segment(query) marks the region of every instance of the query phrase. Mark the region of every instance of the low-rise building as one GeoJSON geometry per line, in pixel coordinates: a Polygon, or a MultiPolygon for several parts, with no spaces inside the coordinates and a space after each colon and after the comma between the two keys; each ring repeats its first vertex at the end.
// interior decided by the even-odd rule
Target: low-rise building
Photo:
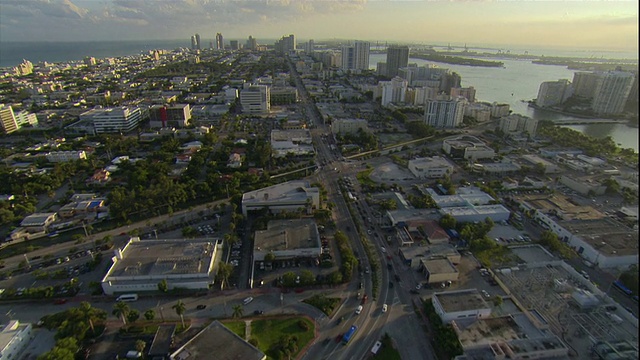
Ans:
{"type": "Polygon", "coordinates": [[[282,157],[291,154],[297,156],[310,156],[314,154],[315,150],[312,144],[312,139],[310,131],[307,129],[302,129],[298,130],[271,130],[271,145],[274,157],[282,157]]]}
{"type": "Polygon", "coordinates": [[[135,293],[149,291],[158,291],[158,284],[165,279],[168,289],[178,288],[196,290],[207,290],[214,281],[217,270],[216,259],[223,244],[194,240],[148,240],[142,241],[134,236],[123,248],[115,250],[115,255],[112,259],[113,263],[101,281],[102,288],[105,294],[112,295],[119,293],[135,293]]]}
{"type": "Polygon", "coordinates": [[[437,178],[442,178],[451,175],[454,169],[453,165],[446,159],[440,156],[435,156],[431,157],[426,157],[409,160],[408,167],[412,174],[418,178],[426,179],[437,178]]]}
{"type": "Polygon", "coordinates": [[[189,125],[191,117],[191,110],[189,104],[172,104],[166,105],[154,105],[149,109],[150,123],[150,128],[182,128],[189,125]]]}
{"type": "Polygon", "coordinates": [[[457,281],[459,276],[459,272],[453,263],[447,258],[423,259],[420,260],[420,265],[418,269],[424,274],[428,283],[433,284],[438,284],[450,281],[457,281]]]}
{"type": "Polygon", "coordinates": [[[58,217],[56,213],[34,213],[24,218],[20,225],[21,227],[25,228],[28,232],[33,233],[37,232],[46,231],[49,226],[54,222],[57,221],[58,217]]]}
{"type": "Polygon", "coordinates": [[[87,160],[86,153],[83,149],[79,151],[57,151],[48,153],[45,155],[48,161],[56,163],[57,162],[66,162],[78,160],[87,160]]]}
{"type": "Polygon", "coordinates": [[[265,261],[266,254],[272,254],[273,258],[267,262],[274,262],[304,259],[317,259],[321,254],[321,245],[320,238],[317,226],[312,219],[297,219],[293,220],[275,220],[268,223],[266,230],[260,230],[255,232],[254,241],[253,258],[255,262],[260,262],[265,261]]]}
{"type": "Polygon", "coordinates": [[[490,159],[495,157],[495,151],[480,140],[475,137],[467,135],[463,135],[443,140],[442,150],[452,158],[459,158],[475,160],[482,159],[490,159]]]}
{"type": "Polygon", "coordinates": [[[224,325],[216,320],[199,332],[184,345],[173,352],[170,357],[171,360],[209,360],[213,357],[217,360],[235,360],[239,359],[248,360],[265,360],[268,358],[265,354],[229,329],[224,325]]]}
{"type": "Polygon", "coordinates": [[[306,209],[307,213],[311,212],[312,208],[319,208],[320,204],[320,190],[316,187],[311,187],[309,181],[299,180],[295,180],[252,191],[243,194],[242,201],[242,213],[246,216],[249,211],[253,211],[265,209],[270,212],[274,212],[289,211],[294,212],[300,209],[306,209]]]}
{"type": "Polygon", "coordinates": [[[544,170],[544,174],[552,174],[560,172],[560,168],[555,164],[534,154],[525,154],[520,157],[530,166],[541,166],[544,170]]]}
{"type": "Polygon", "coordinates": [[[419,245],[399,247],[398,252],[404,263],[413,269],[420,269],[423,260],[447,259],[454,265],[460,263],[461,255],[453,245],[447,244],[439,244],[437,245],[419,246],[419,245]]]}
{"type": "Polygon", "coordinates": [[[448,323],[454,320],[468,318],[476,319],[483,318],[488,318],[491,314],[491,306],[485,301],[483,297],[477,289],[464,289],[464,290],[440,292],[434,293],[431,300],[436,312],[444,323],[448,323]]]}
{"type": "Polygon", "coordinates": [[[332,121],[331,126],[332,133],[337,134],[355,134],[360,130],[364,131],[368,131],[368,124],[367,120],[363,119],[336,119],[332,121]]]}
{"type": "Polygon", "coordinates": [[[6,324],[0,326],[0,359],[20,359],[28,346],[33,340],[33,329],[31,323],[21,323],[17,320],[11,320],[6,324]]]}

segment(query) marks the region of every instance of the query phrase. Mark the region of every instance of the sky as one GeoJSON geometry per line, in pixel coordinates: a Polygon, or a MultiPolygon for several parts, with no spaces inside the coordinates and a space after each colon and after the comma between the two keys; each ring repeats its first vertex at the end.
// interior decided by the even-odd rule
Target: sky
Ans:
{"type": "Polygon", "coordinates": [[[638,1],[519,1],[452,0],[444,1],[403,0],[399,1],[332,0],[0,0],[0,42],[135,40],[189,39],[192,34],[199,33],[204,41],[210,41],[218,31],[227,39],[245,39],[250,35],[258,39],[274,39],[293,33],[298,40],[344,39],[432,44],[441,43],[479,45],[510,45],[543,48],[569,47],[596,50],[620,50],[638,53],[638,1]]]}

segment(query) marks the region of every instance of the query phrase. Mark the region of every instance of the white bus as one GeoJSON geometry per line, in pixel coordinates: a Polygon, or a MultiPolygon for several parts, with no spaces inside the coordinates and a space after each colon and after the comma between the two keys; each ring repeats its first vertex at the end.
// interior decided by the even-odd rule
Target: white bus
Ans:
{"type": "Polygon", "coordinates": [[[122,294],[124,295],[120,295],[116,300],[118,302],[130,302],[137,301],[138,299],[138,295],[136,294],[122,294]]]}

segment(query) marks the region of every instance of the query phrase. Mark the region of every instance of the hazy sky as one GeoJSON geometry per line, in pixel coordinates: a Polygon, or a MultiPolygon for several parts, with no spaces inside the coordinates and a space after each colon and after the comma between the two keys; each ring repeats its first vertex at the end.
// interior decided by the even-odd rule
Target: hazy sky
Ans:
{"type": "Polygon", "coordinates": [[[638,51],[638,1],[432,1],[298,0],[265,1],[255,0],[240,1],[230,0],[0,0],[0,41],[44,41],[186,39],[187,45],[190,35],[197,32],[206,42],[213,38],[216,32],[221,32],[226,39],[244,39],[251,35],[259,39],[273,39],[291,33],[301,40],[313,38],[319,40],[332,38],[406,42],[467,44],[471,46],[483,44],[502,44],[544,47],[568,46],[589,49],[608,49],[638,51]]]}

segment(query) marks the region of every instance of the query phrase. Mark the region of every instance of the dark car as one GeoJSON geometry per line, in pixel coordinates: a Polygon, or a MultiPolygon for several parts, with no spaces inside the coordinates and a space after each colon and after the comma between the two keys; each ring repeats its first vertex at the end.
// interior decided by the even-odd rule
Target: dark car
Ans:
{"type": "Polygon", "coordinates": [[[197,305],[196,309],[198,310],[202,310],[206,308],[207,306],[208,305],[201,304],[199,305],[197,305]]]}
{"type": "Polygon", "coordinates": [[[393,282],[390,281],[389,284],[389,288],[393,288],[393,282]]]}
{"type": "Polygon", "coordinates": [[[260,315],[264,314],[264,311],[260,310],[255,310],[254,313],[254,315],[260,315]]]}
{"type": "Polygon", "coordinates": [[[323,345],[327,345],[330,341],[330,338],[326,338],[323,342],[323,345]]]}
{"type": "Polygon", "coordinates": [[[64,304],[69,300],[62,298],[54,300],[54,304],[59,305],[64,304]]]}
{"type": "Polygon", "coordinates": [[[400,280],[401,282],[401,280],[398,274],[395,274],[394,276],[395,280],[399,282],[400,280]]]}
{"type": "Polygon", "coordinates": [[[414,289],[411,289],[410,292],[412,294],[419,294],[419,291],[414,289]]]}
{"type": "Polygon", "coordinates": [[[338,318],[337,322],[338,326],[344,319],[344,316],[339,318],[338,318]]]}

